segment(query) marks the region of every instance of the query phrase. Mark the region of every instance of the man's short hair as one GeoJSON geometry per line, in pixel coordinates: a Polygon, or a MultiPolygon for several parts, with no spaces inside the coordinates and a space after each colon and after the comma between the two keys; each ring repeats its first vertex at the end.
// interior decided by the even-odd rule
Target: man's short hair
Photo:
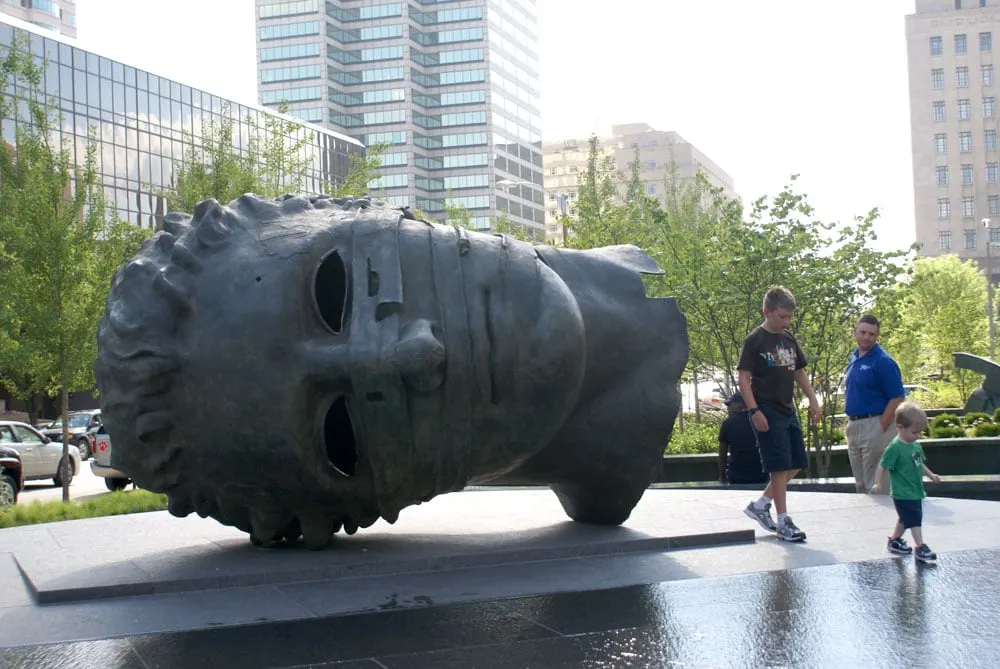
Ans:
{"type": "Polygon", "coordinates": [[[898,406],[895,413],[895,421],[897,426],[905,428],[909,428],[919,424],[922,425],[927,425],[927,416],[921,407],[914,402],[906,401],[898,406]]]}
{"type": "Polygon", "coordinates": [[[880,322],[874,315],[866,313],[859,317],[856,325],[862,324],[862,323],[874,326],[878,330],[880,327],[880,322]]]}
{"type": "Polygon", "coordinates": [[[791,309],[795,309],[797,305],[796,301],[791,291],[782,286],[773,286],[768,289],[764,297],[763,306],[764,311],[773,311],[780,308],[791,309]]]}

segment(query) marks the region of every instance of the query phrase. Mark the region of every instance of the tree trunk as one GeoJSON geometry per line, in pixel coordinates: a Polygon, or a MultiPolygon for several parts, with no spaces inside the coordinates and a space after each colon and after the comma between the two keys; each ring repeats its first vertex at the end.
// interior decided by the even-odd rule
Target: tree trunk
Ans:
{"type": "MultiPolygon", "coordinates": [[[[66,359],[65,345],[60,352],[60,375],[61,386],[60,390],[61,406],[62,428],[62,458],[59,464],[66,463],[68,468],[72,468],[69,458],[69,444],[68,423],[69,403],[68,393],[66,385],[67,380],[66,359]]],[[[70,495],[69,490],[70,482],[69,477],[62,475],[62,502],[70,502],[70,495]]]]}
{"type": "Polygon", "coordinates": [[[700,404],[698,390],[698,376],[696,371],[692,371],[693,386],[694,392],[694,400],[695,422],[700,424],[701,420],[700,409],[700,404]]]}

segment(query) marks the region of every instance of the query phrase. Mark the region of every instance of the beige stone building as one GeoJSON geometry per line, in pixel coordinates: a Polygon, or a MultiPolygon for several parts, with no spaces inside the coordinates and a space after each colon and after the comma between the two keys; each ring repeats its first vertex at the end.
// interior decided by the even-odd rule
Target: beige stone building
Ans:
{"type": "Polygon", "coordinates": [[[77,36],[75,17],[76,13],[75,0],[0,0],[0,12],[68,37],[73,38],[77,36]]]}
{"type": "MultiPolygon", "coordinates": [[[[672,169],[679,180],[693,180],[698,172],[703,172],[710,183],[721,188],[731,197],[738,197],[734,191],[732,178],[702,152],[675,132],[655,130],[646,123],[613,125],[610,137],[600,138],[601,148],[614,158],[617,171],[627,173],[637,147],[643,166],[643,178],[646,193],[663,201],[666,195],[665,181],[672,169]]],[[[561,241],[564,233],[560,220],[563,210],[571,217],[575,216],[575,202],[578,196],[579,176],[586,171],[589,148],[589,138],[577,138],[543,142],[544,183],[546,202],[546,238],[550,241],[561,241]]]]}
{"type": "Polygon", "coordinates": [[[998,61],[993,42],[1000,37],[1000,0],[915,0],[915,13],[906,17],[906,28],[911,116],[916,240],[922,245],[921,254],[930,256],[953,253],[984,262],[989,238],[991,242],[991,273],[997,274],[1000,237],[1000,161],[997,71],[998,61]]]}

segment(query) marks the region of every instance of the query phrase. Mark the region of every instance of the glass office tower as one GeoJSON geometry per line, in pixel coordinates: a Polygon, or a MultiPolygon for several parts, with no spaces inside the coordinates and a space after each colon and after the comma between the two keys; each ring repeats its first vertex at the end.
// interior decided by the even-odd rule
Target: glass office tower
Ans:
{"type": "Polygon", "coordinates": [[[266,106],[288,101],[294,116],[326,125],[356,137],[364,144],[390,144],[379,179],[371,184],[373,190],[395,204],[417,206],[430,216],[444,218],[446,202],[470,210],[475,226],[485,228],[502,213],[540,239],[544,238],[544,205],[539,107],[538,29],[535,0],[408,0],[400,3],[383,0],[256,0],[260,102],[266,106]]]}
{"type": "MultiPolygon", "coordinates": [[[[158,193],[173,184],[182,157],[192,144],[199,146],[206,123],[221,123],[227,112],[233,119],[235,140],[244,151],[252,131],[264,128],[264,118],[274,112],[240,104],[75,47],[57,36],[15,20],[0,20],[0,58],[11,45],[16,30],[28,35],[30,50],[41,66],[47,60],[43,85],[46,94],[56,101],[61,115],[60,132],[63,145],[72,151],[77,165],[83,162],[90,128],[97,132],[99,167],[108,205],[116,208],[119,217],[137,225],[156,228],[167,211],[165,201],[158,193]]],[[[327,184],[342,183],[350,165],[350,155],[364,153],[364,146],[349,136],[306,123],[295,133],[312,136],[304,151],[310,161],[303,189],[310,194],[319,194],[327,184]]],[[[15,129],[13,119],[0,119],[3,140],[13,143],[15,129]]]]}

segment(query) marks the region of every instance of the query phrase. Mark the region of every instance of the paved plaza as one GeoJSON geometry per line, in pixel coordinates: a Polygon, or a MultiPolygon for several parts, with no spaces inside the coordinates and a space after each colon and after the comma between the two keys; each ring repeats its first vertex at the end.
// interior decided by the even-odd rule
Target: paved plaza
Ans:
{"type": "Polygon", "coordinates": [[[665,667],[985,666],[1000,653],[995,631],[1000,625],[1000,503],[932,498],[926,503],[925,536],[940,557],[938,565],[920,565],[885,553],[885,536],[894,519],[890,499],[865,495],[798,493],[791,498],[795,520],[810,536],[806,545],[785,544],[756,529],[742,513],[748,494],[736,491],[650,491],[623,528],[595,528],[567,522],[552,493],[538,489],[455,493],[404,512],[394,527],[380,523],[352,537],[337,536],[326,551],[253,548],[241,533],[200,518],[177,519],[158,513],[0,530],[0,667],[46,667],[665,667]]]}

